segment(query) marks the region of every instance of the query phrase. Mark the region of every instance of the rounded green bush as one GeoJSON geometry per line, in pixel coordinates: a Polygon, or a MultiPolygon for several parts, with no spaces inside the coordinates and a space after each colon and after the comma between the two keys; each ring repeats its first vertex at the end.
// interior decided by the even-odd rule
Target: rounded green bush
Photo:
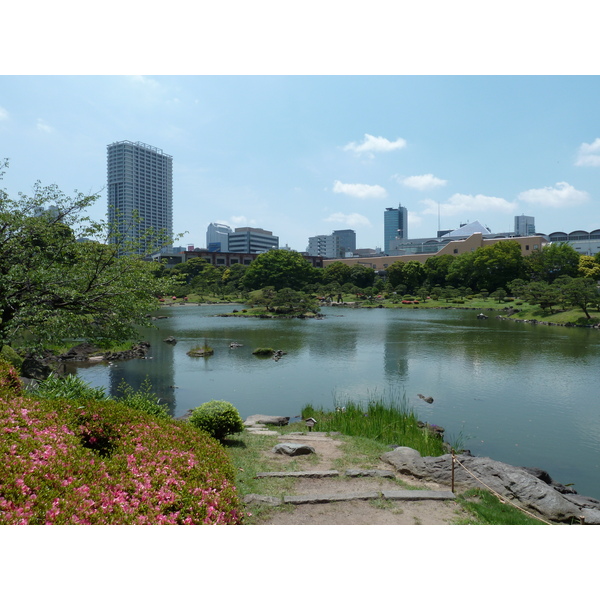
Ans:
{"type": "Polygon", "coordinates": [[[243,422],[237,409],[230,402],[212,400],[195,408],[190,416],[189,421],[192,425],[206,432],[213,437],[219,440],[223,440],[227,435],[242,432],[244,428],[243,422]]]}

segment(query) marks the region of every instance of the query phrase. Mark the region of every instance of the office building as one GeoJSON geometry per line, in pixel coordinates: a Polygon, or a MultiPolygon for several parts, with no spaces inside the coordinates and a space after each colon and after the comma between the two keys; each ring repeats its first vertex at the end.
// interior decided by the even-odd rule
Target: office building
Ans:
{"type": "Polygon", "coordinates": [[[354,230],[338,230],[329,235],[319,235],[310,237],[307,249],[307,254],[315,256],[321,256],[329,258],[343,258],[354,253],[356,246],[356,234],[354,230]]]}
{"type": "Polygon", "coordinates": [[[340,257],[345,257],[348,253],[352,254],[356,249],[356,232],[353,230],[348,229],[344,230],[334,230],[331,234],[339,239],[339,245],[340,257]]]}
{"type": "Polygon", "coordinates": [[[208,226],[206,236],[206,246],[209,251],[218,252],[228,252],[228,240],[229,234],[233,233],[233,230],[228,225],[217,223],[210,223],[208,226]]]}
{"type": "Polygon", "coordinates": [[[307,249],[307,254],[314,256],[320,256],[330,258],[340,257],[340,238],[333,235],[318,235],[316,236],[309,237],[309,241],[307,249]]]}
{"type": "Polygon", "coordinates": [[[535,234],[535,218],[531,216],[520,215],[522,216],[514,216],[514,232],[515,236],[527,236],[535,234]]]}
{"type": "Polygon", "coordinates": [[[384,215],[384,245],[383,249],[384,253],[389,254],[390,250],[390,245],[392,241],[397,239],[402,240],[406,240],[408,237],[408,213],[407,209],[399,204],[399,208],[386,208],[384,215]]]}
{"type": "Polygon", "coordinates": [[[132,243],[136,253],[147,255],[160,249],[166,250],[171,243],[173,233],[172,222],[173,189],[172,184],[172,157],[159,149],[141,142],[122,141],[107,145],[107,162],[108,218],[112,233],[111,240],[132,243]]]}
{"type": "Polygon", "coordinates": [[[258,253],[265,252],[271,249],[278,249],[279,245],[279,237],[273,236],[272,232],[257,228],[245,227],[240,228],[236,228],[234,232],[229,234],[228,239],[228,251],[236,253],[258,253]]]}

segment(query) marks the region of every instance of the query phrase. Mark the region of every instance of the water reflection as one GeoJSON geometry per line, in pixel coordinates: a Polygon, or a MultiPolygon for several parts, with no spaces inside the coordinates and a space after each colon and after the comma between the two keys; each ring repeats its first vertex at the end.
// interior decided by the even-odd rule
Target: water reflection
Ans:
{"type": "Polygon", "coordinates": [[[156,329],[143,331],[141,337],[152,343],[148,360],[134,360],[82,369],[78,373],[95,385],[102,385],[114,394],[123,379],[136,388],[148,377],[160,397],[166,401],[175,417],[210,399],[230,400],[244,417],[256,413],[296,416],[306,403],[331,408],[336,399],[362,400],[374,393],[406,398],[422,419],[445,426],[450,439],[462,433],[469,437],[468,446],[473,452],[513,464],[545,468],[558,480],[573,479],[573,473],[585,473],[576,480],[578,492],[600,497],[600,413],[596,401],[597,377],[600,367],[600,331],[515,324],[492,318],[480,321],[469,311],[327,309],[324,320],[268,320],[213,317],[217,313],[243,307],[177,307],[160,309],[167,319],[156,321],[156,329]],[[280,361],[258,359],[251,352],[260,345],[288,352],[280,361]],[[186,351],[206,341],[216,352],[208,359],[188,357],[186,351]],[[417,394],[434,397],[432,405],[419,400],[417,394]],[[172,334],[179,341],[173,346],[162,341],[172,334]],[[241,343],[242,347],[230,349],[231,342],[241,343]]]}

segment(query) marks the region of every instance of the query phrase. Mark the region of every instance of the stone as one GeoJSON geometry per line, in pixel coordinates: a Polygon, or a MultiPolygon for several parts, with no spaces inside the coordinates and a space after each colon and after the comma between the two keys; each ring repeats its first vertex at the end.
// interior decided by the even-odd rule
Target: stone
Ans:
{"type": "Polygon", "coordinates": [[[247,417],[244,423],[245,427],[249,427],[255,424],[274,425],[280,426],[284,426],[289,423],[290,417],[277,416],[273,416],[263,415],[258,414],[247,417]]]}
{"type": "Polygon", "coordinates": [[[282,443],[275,446],[272,451],[277,454],[284,454],[290,456],[306,455],[307,454],[315,453],[315,449],[311,446],[303,444],[286,443],[282,443]]]}
{"type": "Polygon", "coordinates": [[[363,470],[355,469],[345,470],[345,477],[376,477],[391,478],[395,478],[395,472],[390,470],[376,469],[363,470]]]}
{"type": "Polygon", "coordinates": [[[339,477],[340,473],[336,470],[330,470],[326,471],[294,471],[272,472],[260,472],[255,475],[255,478],[308,478],[315,479],[335,477],[339,477]]]}
{"type": "Polygon", "coordinates": [[[41,381],[46,379],[54,373],[54,370],[42,359],[30,356],[25,358],[21,366],[21,376],[30,379],[41,381]]]}
{"type": "Polygon", "coordinates": [[[173,336],[169,336],[163,340],[165,343],[172,344],[176,344],[177,342],[176,338],[173,336]]]}
{"type": "MultiPolygon", "coordinates": [[[[457,455],[454,476],[456,486],[464,489],[488,487],[508,500],[548,521],[563,523],[579,522],[582,515],[589,524],[600,524],[600,501],[570,493],[562,493],[543,479],[552,481],[545,472],[512,466],[486,457],[476,457],[465,455],[457,455]]],[[[437,457],[422,457],[415,449],[400,447],[382,455],[382,460],[394,466],[399,473],[439,483],[450,486],[452,477],[452,456],[448,454],[437,457]]]]}

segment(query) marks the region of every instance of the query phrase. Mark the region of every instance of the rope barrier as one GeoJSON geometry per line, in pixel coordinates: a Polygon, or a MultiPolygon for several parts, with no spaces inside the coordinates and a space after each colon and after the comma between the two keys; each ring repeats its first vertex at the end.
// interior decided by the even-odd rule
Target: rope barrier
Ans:
{"type": "Polygon", "coordinates": [[[531,517],[536,519],[547,525],[552,525],[552,523],[546,521],[514,503],[507,498],[505,498],[480,479],[473,473],[464,465],[459,461],[453,453],[452,456],[453,463],[455,462],[459,464],[468,474],[476,480],[493,494],[503,503],[508,503],[519,510],[525,513],[531,517]]]}

